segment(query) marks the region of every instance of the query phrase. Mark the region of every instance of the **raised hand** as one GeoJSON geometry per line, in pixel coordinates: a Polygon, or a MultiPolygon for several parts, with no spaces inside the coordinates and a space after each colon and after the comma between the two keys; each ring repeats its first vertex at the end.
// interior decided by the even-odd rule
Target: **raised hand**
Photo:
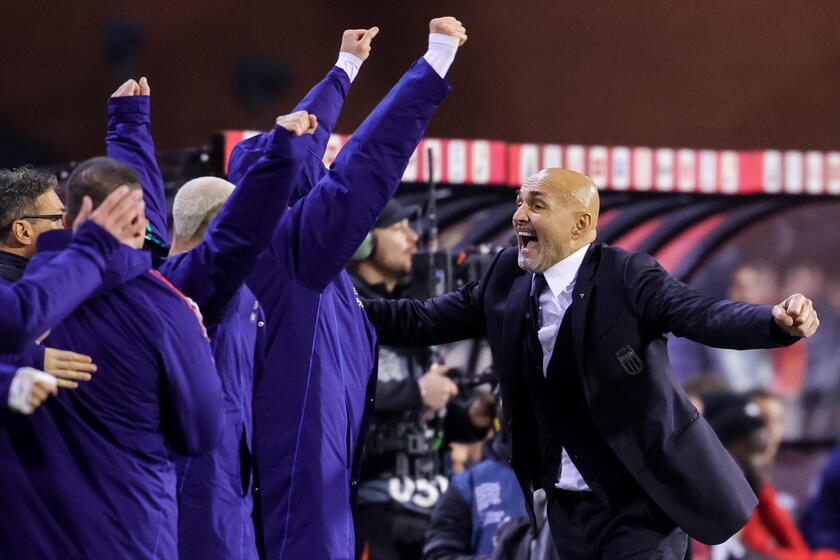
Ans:
{"type": "Polygon", "coordinates": [[[780,328],[792,336],[805,337],[809,337],[815,333],[819,325],[819,321],[817,313],[813,306],[813,302],[802,294],[798,293],[790,296],[779,304],[773,307],[772,314],[775,321],[780,328]]]}
{"type": "Polygon", "coordinates": [[[147,78],[141,77],[139,81],[132,79],[128,80],[118,87],[118,89],[110,97],[124,97],[142,95],[150,95],[150,89],[147,78]]]}
{"type": "Polygon", "coordinates": [[[367,59],[370,53],[372,40],[379,32],[379,27],[373,27],[369,29],[358,29],[346,30],[343,32],[340,51],[349,53],[354,55],[363,61],[367,59]]]}
{"type": "Polygon", "coordinates": [[[73,231],[78,230],[82,223],[88,219],[96,223],[122,243],[137,248],[138,240],[142,241],[145,230],[144,206],[142,189],[137,188],[133,189],[126,186],[121,186],[110,194],[96,210],[92,210],[92,202],[90,197],[85,196],[80,210],[73,224],[73,231]]]}
{"type": "Polygon", "coordinates": [[[450,16],[431,19],[429,26],[430,33],[436,33],[449,35],[459,39],[459,46],[464,44],[468,38],[465,28],[461,22],[455,18],[450,16]]]}
{"type": "Polygon", "coordinates": [[[300,136],[304,134],[313,134],[318,127],[317,118],[314,114],[311,114],[304,110],[285,115],[278,116],[276,120],[276,125],[283,127],[294,136],[300,136]]]}
{"type": "Polygon", "coordinates": [[[69,351],[55,349],[47,347],[44,354],[44,371],[56,377],[57,381],[58,387],[73,389],[78,387],[77,381],[90,381],[92,373],[96,371],[97,367],[89,356],[69,351]]]}

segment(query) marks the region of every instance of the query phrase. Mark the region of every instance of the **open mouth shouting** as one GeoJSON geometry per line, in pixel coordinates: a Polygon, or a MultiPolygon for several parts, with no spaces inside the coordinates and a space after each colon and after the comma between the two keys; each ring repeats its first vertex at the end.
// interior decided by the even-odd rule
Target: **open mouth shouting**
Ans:
{"type": "Polygon", "coordinates": [[[518,230],[516,233],[517,241],[520,254],[524,256],[533,256],[539,249],[539,240],[536,232],[528,230],[518,230]]]}

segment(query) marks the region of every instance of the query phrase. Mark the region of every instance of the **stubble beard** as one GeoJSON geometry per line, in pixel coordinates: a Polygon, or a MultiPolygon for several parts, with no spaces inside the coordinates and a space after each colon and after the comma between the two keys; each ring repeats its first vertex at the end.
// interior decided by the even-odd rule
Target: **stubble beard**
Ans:
{"type": "Polygon", "coordinates": [[[522,255],[520,250],[518,253],[517,263],[520,268],[528,272],[538,274],[544,271],[538,263],[533,260],[528,261],[525,256],[522,255]]]}

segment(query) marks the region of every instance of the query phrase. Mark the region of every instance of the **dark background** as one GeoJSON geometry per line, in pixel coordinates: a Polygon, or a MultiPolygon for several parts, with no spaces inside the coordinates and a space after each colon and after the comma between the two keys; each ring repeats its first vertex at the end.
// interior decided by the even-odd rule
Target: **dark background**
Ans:
{"type": "Polygon", "coordinates": [[[154,133],[160,150],[206,144],[211,133],[224,128],[267,128],[276,114],[286,112],[333,64],[343,28],[378,25],[382,31],[354,87],[337,131],[350,132],[411,61],[424,52],[428,18],[454,14],[466,24],[470,36],[449,76],[456,90],[434,118],[428,135],[543,142],[732,148],[838,149],[840,113],[835,110],[840,87],[840,4],[829,0],[802,2],[763,0],[502,2],[498,1],[348,2],[87,0],[83,2],[5,3],[0,43],[3,65],[0,93],[0,167],[28,162],[53,163],[88,157],[102,151],[106,97],[128,76],[148,75],[153,89],[154,133]],[[241,55],[261,55],[288,74],[287,85],[269,102],[247,111],[234,95],[233,67],[241,55]],[[106,28],[112,29],[112,49],[105,49],[106,28]],[[131,50],[131,34],[139,36],[139,47],[131,50]],[[127,56],[112,56],[128,43],[127,56]]]}

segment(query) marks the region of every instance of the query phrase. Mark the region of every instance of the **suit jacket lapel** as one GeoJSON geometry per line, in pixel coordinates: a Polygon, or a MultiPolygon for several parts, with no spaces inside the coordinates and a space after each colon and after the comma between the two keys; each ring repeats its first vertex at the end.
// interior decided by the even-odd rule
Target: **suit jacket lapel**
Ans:
{"type": "Polygon", "coordinates": [[[595,288],[593,278],[600,254],[600,244],[593,243],[588,249],[577,275],[572,296],[573,300],[570,309],[570,325],[573,351],[575,355],[577,369],[582,378],[583,386],[587,387],[583,358],[583,346],[589,305],[595,288]]]}
{"type": "Polygon", "coordinates": [[[521,364],[522,344],[523,337],[528,335],[525,328],[525,320],[530,320],[529,298],[531,286],[532,274],[524,273],[513,282],[507,299],[504,317],[503,336],[507,350],[505,354],[510,366],[502,368],[502,371],[514,371],[521,368],[516,364],[521,364]]]}

